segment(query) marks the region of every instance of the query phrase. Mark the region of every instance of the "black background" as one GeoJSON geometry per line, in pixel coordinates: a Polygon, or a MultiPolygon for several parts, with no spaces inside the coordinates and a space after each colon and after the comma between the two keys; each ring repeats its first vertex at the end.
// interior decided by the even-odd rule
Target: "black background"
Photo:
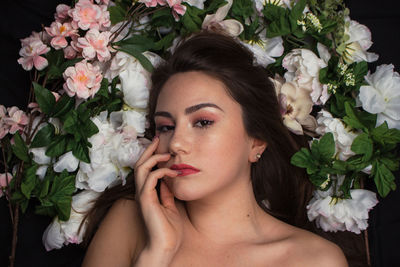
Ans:
{"type": "MultiPolygon", "coordinates": [[[[7,107],[15,105],[23,109],[26,105],[30,82],[29,73],[23,70],[17,62],[20,45],[19,39],[29,36],[33,30],[40,31],[43,25],[48,26],[54,19],[55,7],[60,3],[71,4],[66,0],[4,0],[0,12],[0,103],[7,107]]],[[[351,9],[350,18],[366,25],[372,32],[373,45],[368,51],[380,54],[379,60],[369,66],[374,73],[376,65],[393,63],[397,72],[400,70],[400,55],[398,51],[400,47],[400,2],[395,0],[347,0],[347,6],[351,9]]],[[[26,214],[22,215],[19,229],[16,266],[79,266],[85,251],[78,246],[70,245],[58,250],[46,252],[42,244],[41,237],[51,218],[35,215],[31,206],[26,214]]],[[[400,208],[400,188],[381,201],[370,213],[370,220],[369,235],[372,266],[383,267],[400,266],[400,208]]],[[[11,225],[6,201],[4,197],[0,199],[0,266],[7,266],[11,236],[11,225]]],[[[375,187],[372,182],[368,182],[367,187],[375,191],[375,187]]],[[[399,187],[399,173],[396,174],[396,182],[399,187]]]]}

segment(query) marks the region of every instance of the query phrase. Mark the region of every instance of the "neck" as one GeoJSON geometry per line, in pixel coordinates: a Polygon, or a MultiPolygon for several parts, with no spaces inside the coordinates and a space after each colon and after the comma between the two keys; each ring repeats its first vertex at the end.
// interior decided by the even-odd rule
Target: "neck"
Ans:
{"type": "Polygon", "coordinates": [[[259,207],[254,196],[252,185],[250,180],[245,180],[239,184],[234,184],[222,193],[215,194],[199,200],[191,201],[185,203],[186,211],[194,231],[216,244],[233,244],[253,240],[260,236],[261,227],[261,220],[265,225],[265,219],[270,216],[259,207]],[[245,236],[248,240],[244,240],[245,236]]]}

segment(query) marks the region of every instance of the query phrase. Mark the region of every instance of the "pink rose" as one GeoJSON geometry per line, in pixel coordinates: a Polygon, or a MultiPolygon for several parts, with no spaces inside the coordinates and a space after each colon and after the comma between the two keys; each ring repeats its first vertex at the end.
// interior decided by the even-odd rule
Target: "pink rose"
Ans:
{"type": "Polygon", "coordinates": [[[88,0],[81,0],[76,4],[74,9],[69,10],[68,14],[72,17],[73,21],[71,23],[74,28],[79,28],[84,30],[93,29],[103,29],[111,26],[111,22],[109,18],[109,13],[106,5],[97,5],[88,0]]]}
{"type": "Polygon", "coordinates": [[[75,95],[79,98],[87,99],[94,96],[99,89],[103,77],[102,76],[99,67],[96,67],[86,61],[82,61],[77,63],[74,67],[68,67],[65,71],[63,75],[66,81],[63,86],[64,89],[67,93],[71,97],[75,95]]]}
{"type": "Polygon", "coordinates": [[[77,52],[72,46],[68,46],[63,50],[64,52],[64,57],[67,59],[72,59],[76,58],[77,54],[77,52]]]}
{"type": "Polygon", "coordinates": [[[175,19],[175,21],[178,21],[179,19],[178,13],[180,15],[184,15],[186,11],[186,6],[185,6],[181,4],[182,0],[167,0],[167,2],[170,8],[172,8],[172,13],[175,19]]]}
{"type": "Polygon", "coordinates": [[[63,4],[59,4],[56,8],[56,12],[54,16],[56,21],[61,23],[66,21],[69,17],[68,13],[71,8],[70,6],[63,4]]]}
{"type": "Polygon", "coordinates": [[[14,106],[12,107],[7,109],[9,117],[4,118],[4,123],[5,123],[10,126],[9,133],[13,134],[19,130],[23,130],[28,123],[29,119],[23,111],[18,109],[18,108],[14,106]]]}
{"type": "Polygon", "coordinates": [[[51,42],[51,46],[57,50],[63,48],[67,47],[68,43],[66,39],[66,37],[72,36],[77,34],[77,30],[72,28],[71,24],[69,23],[65,23],[61,24],[60,22],[55,21],[49,26],[51,27],[45,27],[46,30],[48,34],[52,37],[51,42]]]}
{"type": "Polygon", "coordinates": [[[0,139],[1,139],[6,135],[7,135],[9,131],[9,127],[4,121],[4,120],[6,117],[7,110],[6,109],[3,105],[0,105],[0,139]]]}
{"type": "Polygon", "coordinates": [[[91,59],[95,58],[97,53],[97,57],[100,62],[108,61],[112,57],[108,48],[109,39],[111,34],[110,32],[100,32],[96,29],[90,29],[86,34],[84,38],[78,38],[78,42],[77,42],[76,46],[82,49],[82,53],[83,57],[87,59],[91,59]]]}
{"type": "Polygon", "coordinates": [[[50,48],[42,42],[41,37],[39,33],[33,32],[31,36],[27,37],[28,38],[21,39],[22,47],[19,52],[20,58],[18,59],[18,63],[21,64],[24,69],[28,71],[32,69],[33,65],[37,70],[41,70],[48,66],[48,60],[40,55],[45,54],[50,51],[50,48]]]}
{"type": "Polygon", "coordinates": [[[13,177],[10,173],[6,172],[8,173],[4,173],[0,174],[0,197],[4,196],[3,195],[3,189],[4,191],[7,186],[11,181],[13,177]]]}

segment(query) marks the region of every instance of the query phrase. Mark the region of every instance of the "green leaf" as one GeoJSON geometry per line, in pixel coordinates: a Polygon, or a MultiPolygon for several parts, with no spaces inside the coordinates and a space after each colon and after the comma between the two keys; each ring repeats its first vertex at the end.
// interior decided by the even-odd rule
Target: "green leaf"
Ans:
{"type": "Polygon", "coordinates": [[[154,44],[154,45],[153,49],[157,51],[162,50],[162,49],[165,50],[170,47],[175,37],[175,33],[173,32],[170,33],[154,44]]]}
{"type": "Polygon", "coordinates": [[[106,98],[109,98],[109,94],[108,89],[109,83],[108,79],[104,78],[103,79],[99,90],[96,94],[96,95],[100,95],[106,98]]]}
{"type": "Polygon", "coordinates": [[[78,114],[76,110],[71,110],[71,111],[67,113],[65,119],[64,123],[63,128],[67,133],[74,134],[76,131],[78,123],[78,114]]]}
{"type": "Polygon", "coordinates": [[[118,23],[119,22],[126,20],[126,18],[125,17],[127,12],[119,5],[114,5],[116,6],[109,6],[108,9],[110,16],[110,20],[112,25],[114,25],[118,23]]]}
{"type": "Polygon", "coordinates": [[[356,83],[360,83],[364,81],[364,78],[368,71],[368,66],[367,62],[363,61],[362,61],[358,63],[357,62],[353,69],[353,73],[355,76],[355,81],[356,83]]]}
{"type": "Polygon", "coordinates": [[[28,149],[25,142],[20,135],[19,132],[16,132],[14,136],[14,145],[12,145],[12,150],[15,155],[21,160],[25,162],[30,162],[31,160],[28,154],[28,149]]]}
{"type": "Polygon", "coordinates": [[[75,98],[72,97],[72,98],[67,95],[68,94],[63,94],[60,98],[55,104],[54,109],[54,113],[53,117],[59,118],[61,117],[67,113],[72,109],[74,108],[75,104],[75,98]]]}
{"type": "Polygon", "coordinates": [[[344,122],[351,127],[357,129],[361,129],[366,128],[365,125],[362,124],[356,115],[353,109],[350,104],[351,103],[346,102],[345,105],[346,116],[343,119],[344,122]]]}
{"type": "Polygon", "coordinates": [[[395,178],[393,174],[384,164],[380,162],[376,162],[373,166],[374,179],[379,195],[383,197],[386,197],[391,190],[395,190],[396,189],[395,178]]]}
{"type": "Polygon", "coordinates": [[[54,203],[56,209],[60,220],[65,221],[69,219],[71,207],[72,195],[75,190],[75,175],[68,175],[68,172],[64,170],[61,174],[56,176],[53,183],[51,190],[49,194],[49,200],[54,203]]]}
{"type": "Polygon", "coordinates": [[[33,165],[25,169],[23,179],[21,183],[21,191],[25,197],[26,199],[30,199],[32,190],[36,187],[36,185],[39,181],[39,180],[36,175],[37,165],[33,165]]]}
{"type": "Polygon", "coordinates": [[[73,155],[80,160],[87,163],[90,163],[89,151],[88,146],[81,142],[76,142],[72,150],[73,155]]]}
{"type": "Polygon", "coordinates": [[[399,158],[395,158],[381,157],[379,160],[380,162],[386,166],[389,170],[394,171],[398,170],[399,168],[399,158]]]}
{"type": "Polygon", "coordinates": [[[53,138],[55,133],[55,129],[53,125],[50,123],[48,123],[48,124],[39,130],[36,134],[30,146],[31,148],[42,147],[46,146],[51,142],[53,138]]]}
{"type": "Polygon", "coordinates": [[[55,98],[51,92],[47,89],[35,82],[33,82],[34,91],[37,103],[44,114],[51,116],[52,115],[52,111],[56,102],[55,98]]]}
{"type": "Polygon", "coordinates": [[[143,35],[133,35],[133,36],[129,38],[116,43],[120,48],[123,48],[127,46],[130,49],[134,49],[138,51],[139,52],[144,52],[154,48],[154,41],[151,39],[143,35]]]}
{"type": "Polygon", "coordinates": [[[364,156],[363,158],[365,162],[366,161],[370,160],[372,156],[373,152],[373,143],[369,136],[365,133],[361,133],[354,139],[351,148],[352,151],[357,154],[363,154],[364,156]]]}
{"type": "Polygon", "coordinates": [[[233,15],[236,16],[244,18],[247,18],[252,16],[254,12],[253,5],[253,4],[251,0],[234,0],[231,9],[233,15]]]}
{"type": "Polygon", "coordinates": [[[153,66],[151,62],[142,54],[140,50],[136,49],[136,46],[134,45],[126,45],[117,49],[124,52],[125,52],[131,55],[137,59],[147,71],[152,72],[153,70],[153,66]]]}
{"type": "Polygon", "coordinates": [[[343,197],[349,199],[351,198],[350,190],[352,186],[354,178],[354,175],[350,175],[352,176],[345,176],[344,180],[339,189],[343,192],[343,197]]]}
{"type": "Polygon", "coordinates": [[[85,122],[82,126],[82,132],[86,138],[88,138],[95,134],[99,132],[98,128],[95,123],[93,123],[90,119],[86,121],[85,122]]]}
{"type": "Polygon", "coordinates": [[[303,10],[305,9],[306,4],[306,0],[301,0],[297,2],[290,11],[289,16],[289,18],[291,26],[292,31],[293,31],[300,26],[297,25],[297,21],[301,18],[303,14],[303,10]]]}
{"type": "Polygon", "coordinates": [[[291,158],[291,164],[303,168],[307,168],[307,173],[310,174],[314,173],[317,171],[317,167],[313,160],[313,158],[309,150],[305,148],[301,148],[300,151],[296,152],[291,158]]]}
{"type": "Polygon", "coordinates": [[[379,126],[378,127],[371,130],[371,134],[374,140],[379,143],[384,144],[396,144],[400,142],[400,131],[397,129],[390,129],[389,130],[388,125],[386,121],[379,126]]]}
{"type": "MultiPolygon", "coordinates": [[[[327,175],[322,175],[319,173],[315,174],[313,174],[309,175],[310,180],[313,184],[321,189],[322,189],[321,186],[323,184],[327,181],[328,177],[327,175]]],[[[330,187],[325,188],[327,189],[330,187]]]]}
{"type": "Polygon", "coordinates": [[[329,162],[333,157],[335,153],[335,145],[334,138],[332,133],[326,133],[320,140],[318,144],[319,148],[319,152],[323,160],[329,162]]]}
{"type": "Polygon", "coordinates": [[[67,152],[66,149],[68,138],[66,135],[58,135],[60,136],[56,136],[53,140],[48,146],[45,154],[50,157],[57,157],[67,152]]]}
{"type": "Polygon", "coordinates": [[[48,192],[49,192],[50,180],[48,177],[45,177],[43,181],[42,181],[40,193],[38,197],[40,198],[38,199],[41,199],[47,196],[48,192]]]}
{"type": "MultiPolygon", "coordinates": [[[[201,26],[201,19],[199,22],[197,18],[192,16],[189,12],[185,12],[181,19],[183,26],[190,32],[195,32],[199,30],[201,26]]],[[[187,11],[189,8],[190,7],[187,7],[187,11]]]]}

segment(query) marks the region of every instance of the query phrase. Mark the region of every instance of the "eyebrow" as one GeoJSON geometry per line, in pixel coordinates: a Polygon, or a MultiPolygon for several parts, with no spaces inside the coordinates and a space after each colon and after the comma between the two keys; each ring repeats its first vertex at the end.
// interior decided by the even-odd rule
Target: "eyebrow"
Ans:
{"type": "MultiPolygon", "coordinates": [[[[185,109],[185,115],[187,115],[195,112],[203,108],[210,107],[218,109],[224,112],[222,108],[221,109],[218,105],[211,103],[202,103],[192,106],[189,107],[185,109]]],[[[159,112],[155,112],[154,117],[159,116],[170,118],[172,118],[172,116],[169,112],[161,111],[157,111],[159,112]]]]}

